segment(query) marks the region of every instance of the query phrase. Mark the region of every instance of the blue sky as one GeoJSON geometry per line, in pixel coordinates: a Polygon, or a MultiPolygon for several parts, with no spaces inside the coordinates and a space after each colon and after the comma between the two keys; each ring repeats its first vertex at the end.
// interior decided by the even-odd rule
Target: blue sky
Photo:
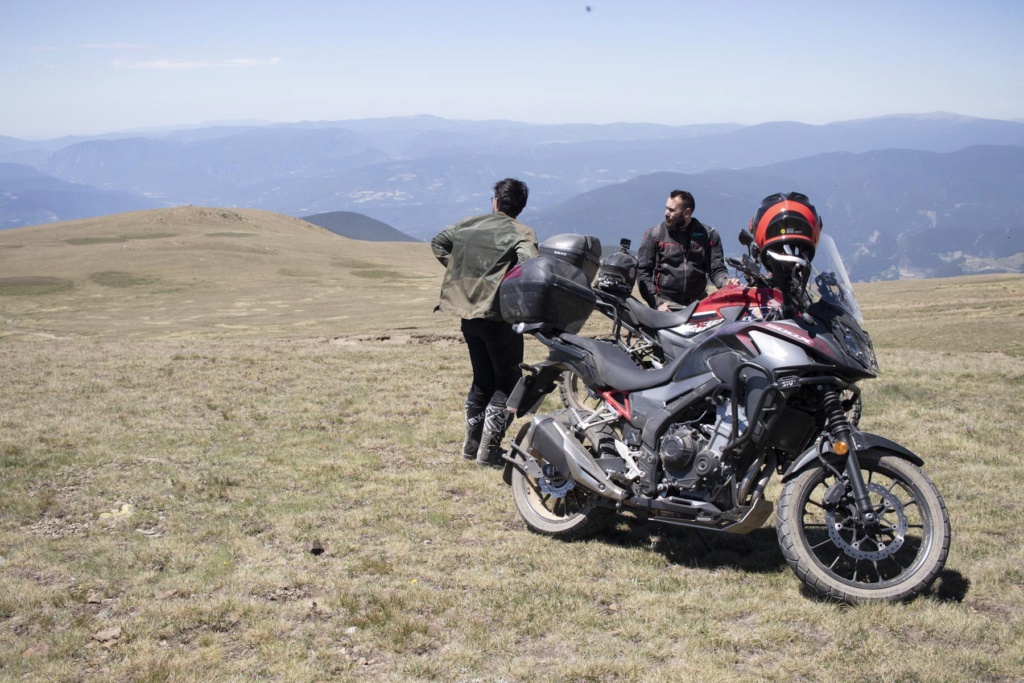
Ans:
{"type": "Polygon", "coordinates": [[[675,125],[729,122],[749,124],[782,120],[821,123],[901,113],[951,112],[987,118],[1024,119],[1024,2],[765,0],[525,0],[494,2],[487,0],[396,0],[259,2],[131,0],[0,0],[0,135],[35,138],[220,121],[304,121],[429,114],[456,119],[506,119],[538,123],[648,122],[675,125]]]}

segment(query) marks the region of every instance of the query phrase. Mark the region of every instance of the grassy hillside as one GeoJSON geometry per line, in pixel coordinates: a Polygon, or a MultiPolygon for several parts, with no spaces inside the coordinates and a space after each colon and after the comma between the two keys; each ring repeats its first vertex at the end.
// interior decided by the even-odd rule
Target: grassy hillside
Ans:
{"type": "Polygon", "coordinates": [[[0,304],[5,318],[0,333],[75,334],[104,337],[256,336],[263,337],[315,336],[380,330],[431,329],[441,318],[433,315],[442,269],[430,254],[429,245],[408,243],[371,243],[349,240],[298,219],[262,211],[182,207],[172,209],[138,212],[0,232],[0,304]]]}
{"type": "Polygon", "coordinates": [[[965,277],[854,285],[866,319],[865,325],[877,343],[884,347],[924,349],[939,352],[998,352],[1024,358],[1024,337],[1020,333],[1024,328],[1024,275],[1002,274],[965,277]]]}
{"type": "Polygon", "coordinates": [[[498,475],[460,460],[462,404],[470,373],[454,320],[430,314],[441,274],[426,245],[356,244],[297,220],[266,213],[189,208],[0,232],[0,377],[0,680],[56,681],[642,681],[1020,681],[1024,676],[1024,514],[1018,501],[1024,466],[1016,451],[1023,375],[1020,275],[858,286],[885,373],[865,386],[863,427],[895,439],[921,455],[948,505],[954,535],[948,565],[931,593],[907,605],[844,608],[809,598],[782,559],[771,524],[747,536],[700,535],[625,518],[614,530],[589,542],[563,543],[528,533],[498,475]]]}

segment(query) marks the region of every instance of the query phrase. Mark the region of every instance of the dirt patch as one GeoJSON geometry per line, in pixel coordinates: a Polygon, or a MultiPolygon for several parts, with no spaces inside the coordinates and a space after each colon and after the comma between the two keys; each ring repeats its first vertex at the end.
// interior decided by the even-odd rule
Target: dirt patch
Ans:
{"type": "Polygon", "coordinates": [[[136,233],[117,236],[101,237],[102,236],[73,238],[65,240],[66,243],[77,246],[100,244],[113,244],[127,242],[133,240],[148,240],[175,237],[176,233],[161,232],[159,233],[136,233]]]}
{"type": "Polygon", "coordinates": [[[422,333],[379,333],[381,334],[357,335],[347,335],[332,337],[321,337],[295,341],[299,343],[324,343],[332,345],[355,346],[371,344],[390,345],[416,345],[449,346],[463,344],[464,340],[460,335],[450,334],[422,333]]]}
{"type": "Polygon", "coordinates": [[[1020,616],[1020,609],[1011,604],[1003,604],[988,600],[969,599],[964,601],[964,604],[972,613],[985,615],[988,618],[997,622],[1011,622],[1020,616]]]}
{"type": "Polygon", "coordinates": [[[142,285],[151,284],[157,281],[153,278],[138,276],[130,273],[115,271],[106,271],[91,275],[89,279],[95,283],[104,286],[118,288],[125,288],[142,285]]]}
{"type": "Polygon", "coordinates": [[[126,242],[128,240],[123,237],[87,237],[83,238],[73,238],[65,240],[66,243],[77,246],[101,244],[109,244],[126,242]]]}
{"type": "Polygon", "coordinates": [[[428,334],[416,334],[410,335],[412,340],[410,343],[436,345],[448,346],[461,344],[465,343],[462,336],[454,334],[428,334]]]}
{"type": "Polygon", "coordinates": [[[358,270],[352,271],[352,275],[359,277],[371,279],[401,279],[405,277],[403,274],[395,271],[383,269],[370,269],[368,270],[358,270]]]}
{"type": "Polygon", "coordinates": [[[23,276],[19,277],[0,278],[0,295],[16,296],[21,295],[34,295],[55,293],[70,290],[73,286],[73,281],[61,278],[41,276],[23,276]]]}

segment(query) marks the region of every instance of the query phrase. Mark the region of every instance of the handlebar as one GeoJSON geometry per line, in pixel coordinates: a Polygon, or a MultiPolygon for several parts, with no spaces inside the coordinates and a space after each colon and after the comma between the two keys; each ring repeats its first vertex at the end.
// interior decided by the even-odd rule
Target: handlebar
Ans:
{"type": "Polygon", "coordinates": [[[748,255],[744,255],[742,259],[738,259],[730,257],[726,258],[726,263],[736,269],[739,273],[743,275],[749,285],[760,287],[771,287],[770,280],[761,270],[758,263],[748,255]]]}

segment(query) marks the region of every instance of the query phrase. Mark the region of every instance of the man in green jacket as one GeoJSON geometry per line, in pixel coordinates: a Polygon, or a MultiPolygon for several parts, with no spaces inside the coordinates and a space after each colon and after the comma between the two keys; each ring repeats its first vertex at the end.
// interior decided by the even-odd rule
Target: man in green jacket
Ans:
{"type": "Polygon", "coordinates": [[[518,263],[538,255],[535,231],[515,220],[527,203],[528,187],[520,180],[507,178],[495,183],[491,213],[467,218],[437,234],[430,243],[434,255],[446,268],[437,310],[460,316],[462,332],[468,348],[473,372],[473,380],[466,401],[466,434],[462,456],[481,465],[500,466],[500,446],[511,417],[506,408],[507,398],[521,376],[520,364],[523,360],[523,340],[501,316],[498,299],[498,287],[509,269],[518,263]]]}

